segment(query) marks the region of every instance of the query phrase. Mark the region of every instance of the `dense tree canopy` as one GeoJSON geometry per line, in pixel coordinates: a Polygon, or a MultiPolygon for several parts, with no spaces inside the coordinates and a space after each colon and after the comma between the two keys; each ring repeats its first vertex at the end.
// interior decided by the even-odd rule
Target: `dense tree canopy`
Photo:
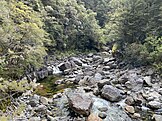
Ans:
{"type": "Polygon", "coordinates": [[[47,13],[47,15],[45,19],[46,29],[49,34],[50,32],[50,36],[53,41],[53,44],[56,44],[56,48],[60,50],[73,49],[85,50],[86,49],[92,49],[96,48],[97,44],[102,40],[102,30],[100,30],[100,26],[98,24],[96,18],[95,20],[96,13],[89,9],[86,9],[83,4],[79,4],[76,0],[52,0],[49,2],[43,2],[45,5],[45,9],[47,13]]]}
{"type": "Polygon", "coordinates": [[[112,6],[111,11],[109,15],[110,18],[105,27],[105,35],[106,41],[117,41],[117,43],[120,43],[120,47],[124,49],[127,60],[132,61],[137,64],[138,63],[142,65],[146,65],[149,63],[158,63],[158,64],[161,69],[161,60],[159,60],[161,55],[161,46],[162,48],[161,33],[162,17],[161,13],[162,1],[158,0],[151,1],[145,0],[133,0],[135,1],[127,0],[118,0],[116,1],[114,0],[110,2],[111,8],[112,6]]]}
{"type": "Polygon", "coordinates": [[[111,0],[76,0],[79,2],[83,2],[84,3],[86,8],[90,9],[97,13],[96,19],[99,21],[99,25],[102,27],[104,27],[105,24],[109,18],[108,17],[108,12],[109,12],[111,7],[109,3],[111,0]]]}
{"type": "Polygon", "coordinates": [[[45,50],[44,43],[47,42],[46,36],[46,32],[42,29],[43,23],[42,23],[40,18],[35,11],[34,11],[29,7],[23,3],[21,2],[11,1],[13,0],[6,1],[2,0],[0,3],[1,14],[0,15],[1,22],[0,27],[0,43],[1,65],[1,69],[2,69],[3,66],[3,69],[1,74],[7,75],[5,76],[11,75],[15,77],[18,77],[17,73],[18,74],[23,74],[24,69],[25,69],[31,64],[38,66],[42,63],[43,63],[43,57],[46,53],[45,50]]]}
{"type": "Polygon", "coordinates": [[[95,50],[99,51],[102,46],[107,43],[114,42],[113,53],[116,50],[121,53],[124,58],[132,63],[142,65],[153,64],[161,70],[161,48],[162,18],[162,4],[161,0],[112,0],[18,0],[0,0],[0,12],[1,10],[0,19],[0,54],[1,58],[0,65],[0,69],[1,75],[9,75],[5,73],[8,69],[12,70],[10,74],[16,73],[23,74],[25,69],[30,65],[37,67],[43,63],[43,58],[46,54],[46,49],[53,53],[58,50],[63,52],[68,51],[75,50],[95,50]]]}

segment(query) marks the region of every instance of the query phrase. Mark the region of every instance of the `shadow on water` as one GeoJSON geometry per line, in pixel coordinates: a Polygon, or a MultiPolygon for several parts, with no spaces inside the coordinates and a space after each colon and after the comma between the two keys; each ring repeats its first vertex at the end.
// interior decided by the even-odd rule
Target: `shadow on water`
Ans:
{"type": "Polygon", "coordinates": [[[47,97],[51,97],[55,94],[60,93],[58,92],[62,92],[65,90],[63,89],[70,88],[74,88],[77,86],[74,84],[70,83],[60,84],[56,84],[56,81],[65,78],[61,76],[48,76],[48,77],[37,82],[41,84],[39,85],[38,85],[34,92],[36,94],[47,97]]]}

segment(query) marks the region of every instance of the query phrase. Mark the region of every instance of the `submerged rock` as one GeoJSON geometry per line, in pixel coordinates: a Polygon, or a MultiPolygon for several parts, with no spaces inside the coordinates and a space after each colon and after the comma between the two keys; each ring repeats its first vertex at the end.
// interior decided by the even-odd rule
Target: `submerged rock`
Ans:
{"type": "Polygon", "coordinates": [[[91,98],[93,99],[93,103],[91,111],[91,113],[102,116],[104,119],[101,121],[132,121],[130,117],[122,110],[117,107],[113,106],[111,106],[111,104],[107,101],[103,99],[96,97],[91,98]],[[103,110],[101,112],[101,109],[105,109],[103,110]]]}

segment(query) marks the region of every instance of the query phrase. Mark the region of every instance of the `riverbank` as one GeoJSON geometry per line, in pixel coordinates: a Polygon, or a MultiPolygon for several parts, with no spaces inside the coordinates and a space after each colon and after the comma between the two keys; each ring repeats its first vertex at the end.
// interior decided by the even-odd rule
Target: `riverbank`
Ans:
{"type": "MultiPolygon", "coordinates": [[[[35,83],[38,84],[36,89],[27,93],[25,93],[16,100],[13,104],[17,107],[23,103],[24,107],[25,107],[22,112],[19,116],[13,118],[13,120],[20,121],[18,120],[29,121],[48,121],[46,120],[55,121],[93,121],[97,120],[106,121],[149,121],[153,120],[160,121],[162,112],[162,81],[158,74],[152,69],[147,67],[131,68],[122,62],[118,63],[116,59],[112,57],[111,53],[107,52],[102,52],[94,54],[92,53],[85,55],[79,56],[75,56],[59,60],[54,60],[47,64],[47,68],[36,73],[37,78],[43,80],[35,83]],[[41,91],[45,87],[52,88],[44,91],[48,91],[54,89],[50,96],[43,95],[41,91]],[[60,78],[54,78],[59,75],[60,78]],[[52,77],[48,78],[50,74],[52,77]],[[54,81],[51,81],[53,77],[54,81]],[[67,86],[72,85],[74,86],[67,86]]],[[[5,115],[12,115],[12,110],[5,115]]]]}

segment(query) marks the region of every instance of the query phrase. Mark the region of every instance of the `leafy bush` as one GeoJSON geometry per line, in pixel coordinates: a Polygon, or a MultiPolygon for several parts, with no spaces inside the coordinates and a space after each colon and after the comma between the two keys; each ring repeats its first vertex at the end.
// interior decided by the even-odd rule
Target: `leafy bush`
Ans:
{"type": "Polygon", "coordinates": [[[146,47],[144,45],[135,43],[133,43],[129,45],[127,46],[129,47],[125,48],[125,59],[135,66],[147,65],[151,63],[152,59],[150,57],[149,52],[148,52],[146,47]]]}
{"type": "Polygon", "coordinates": [[[11,104],[12,98],[16,96],[16,97],[20,95],[27,90],[31,89],[32,87],[32,85],[28,83],[28,81],[27,80],[17,81],[9,81],[2,78],[0,78],[0,110],[5,111],[8,105],[9,106],[11,104]]]}
{"type": "Polygon", "coordinates": [[[12,0],[7,1],[5,0],[1,0],[0,3],[0,11],[4,11],[3,12],[0,16],[1,21],[0,26],[0,55],[3,59],[3,65],[1,61],[2,60],[0,57],[0,74],[2,77],[9,78],[19,78],[23,75],[26,68],[31,64],[36,67],[39,67],[42,63],[43,65],[43,58],[46,54],[46,48],[44,47],[44,43],[48,44],[49,40],[47,38],[47,34],[43,29],[43,23],[41,19],[40,15],[31,8],[23,3],[23,2],[12,0]]]}
{"type": "Polygon", "coordinates": [[[8,115],[4,114],[0,116],[0,121],[9,121],[14,120],[12,119],[19,115],[24,111],[26,106],[24,105],[26,104],[22,103],[17,107],[18,108],[13,111],[15,112],[12,112],[12,115],[8,115]]]}
{"type": "Polygon", "coordinates": [[[146,41],[145,45],[147,48],[150,54],[150,56],[152,59],[154,63],[153,64],[160,73],[161,75],[162,73],[162,37],[152,36],[148,36],[150,37],[147,37],[145,41],[146,41]]]}

